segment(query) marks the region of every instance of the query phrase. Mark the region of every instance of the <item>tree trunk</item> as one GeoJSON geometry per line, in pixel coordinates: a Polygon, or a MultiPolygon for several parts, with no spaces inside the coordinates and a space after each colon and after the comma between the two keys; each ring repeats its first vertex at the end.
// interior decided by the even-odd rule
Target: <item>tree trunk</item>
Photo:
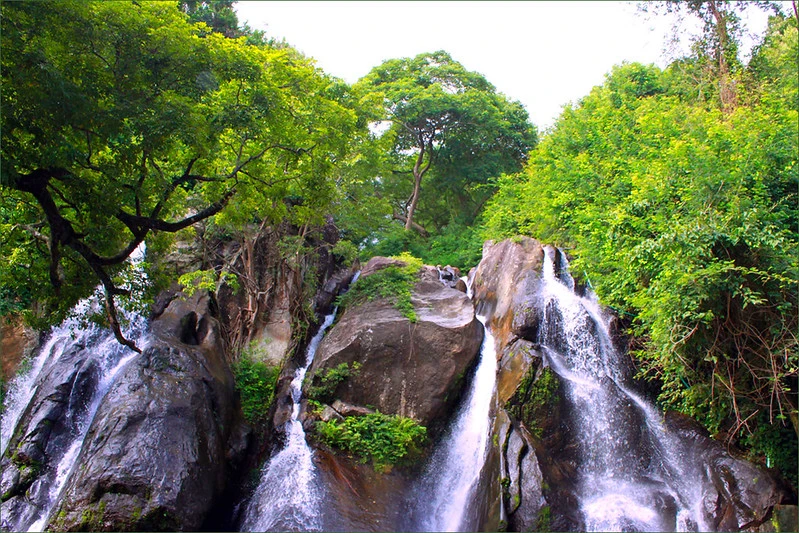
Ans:
{"type": "Polygon", "coordinates": [[[432,149],[432,140],[426,144],[423,134],[419,134],[418,141],[420,150],[413,168],[414,183],[414,187],[409,206],[407,216],[407,220],[405,226],[405,231],[410,231],[414,226],[413,217],[418,203],[422,179],[424,175],[431,166],[433,154],[432,149]],[[427,163],[423,166],[425,154],[427,151],[427,163]]]}
{"type": "Polygon", "coordinates": [[[716,22],[716,29],[718,40],[718,48],[717,52],[718,56],[719,78],[719,93],[721,105],[724,112],[730,112],[734,107],[736,96],[735,83],[731,78],[729,66],[726,55],[729,44],[729,38],[727,26],[727,19],[724,13],[719,10],[715,0],[709,0],[708,5],[716,22]]]}

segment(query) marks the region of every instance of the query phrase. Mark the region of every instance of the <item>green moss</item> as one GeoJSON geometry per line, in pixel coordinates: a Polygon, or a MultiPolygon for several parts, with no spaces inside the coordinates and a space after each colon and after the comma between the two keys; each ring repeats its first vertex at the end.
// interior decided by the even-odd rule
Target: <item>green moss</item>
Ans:
{"type": "Polygon", "coordinates": [[[538,374],[535,367],[531,367],[523,379],[509,403],[508,412],[518,420],[522,421],[534,437],[541,438],[542,434],[542,428],[538,421],[554,414],[560,402],[560,384],[554,372],[549,367],[543,368],[538,374]]]}
{"type": "Polygon", "coordinates": [[[551,530],[551,510],[550,506],[546,505],[542,506],[538,513],[536,520],[535,530],[539,532],[547,532],[551,530]]]}
{"type": "Polygon", "coordinates": [[[405,464],[419,457],[427,438],[427,430],[412,419],[395,415],[387,415],[377,412],[362,416],[350,416],[341,421],[318,422],[315,427],[316,434],[321,441],[329,446],[349,452],[364,462],[371,461],[376,470],[384,470],[392,465],[405,464]]]}
{"type": "Polygon", "coordinates": [[[367,301],[372,301],[378,298],[384,298],[390,300],[398,311],[412,322],[416,322],[417,318],[411,299],[411,291],[418,278],[418,273],[422,266],[422,261],[406,253],[391,258],[404,262],[406,266],[389,266],[359,280],[351,287],[349,291],[337,299],[337,305],[344,307],[359,305],[367,301]]]}
{"type": "Polygon", "coordinates": [[[320,403],[330,403],[335,397],[335,393],[338,386],[349,377],[353,377],[357,375],[361,367],[360,362],[354,362],[350,364],[346,363],[342,363],[333,368],[328,369],[317,372],[313,379],[314,385],[310,386],[306,395],[309,400],[320,403]]]}

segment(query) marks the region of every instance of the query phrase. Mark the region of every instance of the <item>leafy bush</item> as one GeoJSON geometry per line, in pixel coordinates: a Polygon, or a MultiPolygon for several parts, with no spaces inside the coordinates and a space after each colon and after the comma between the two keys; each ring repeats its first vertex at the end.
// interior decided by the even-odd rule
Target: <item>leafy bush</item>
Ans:
{"type": "Polygon", "coordinates": [[[240,393],[240,397],[242,412],[246,421],[252,424],[260,423],[264,421],[274,396],[279,371],[279,367],[274,367],[258,361],[254,361],[245,353],[238,362],[233,365],[236,390],[240,393]]]}
{"type": "Polygon", "coordinates": [[[333,368],[321,371],[316,374],[313,381],[320,384],[310,386],[306,396],[309,400],[322,403],[329,403],[334,397],[335,391],[339,384],[351,376],[357,374],[361,367],[360,362],[353,362],[351,367],[346,363],[342,363],[333,368]]]}
{"type": "Polygon", "coordinates": [[[400,464],[418,456],[427,438],[427,430],[412,419],[395,415],[387,415],[377,412],[362,416],[348,416],[342,421],[318,422],[315,428],[320,440],[330,446],[349,452],[364,462],[371,460],[376,469],[385,469],[392,465],[400,464]]]}
{"type": "Polygon", "coordinates": [[[404,317],[408,318],[411,322],[415,322],[417,318],[411,300],[411,290],[417,279],[417,275],[422,265],[421,260],[406,253],[393,257],[402,261],[407,265],[403,267],[395,266],[389,266],[361,279],[351,287],[349,291],[337,299],[337,305],[344,307],[356,305],[379,298],[385,298],[391,300],[404,317]]]}

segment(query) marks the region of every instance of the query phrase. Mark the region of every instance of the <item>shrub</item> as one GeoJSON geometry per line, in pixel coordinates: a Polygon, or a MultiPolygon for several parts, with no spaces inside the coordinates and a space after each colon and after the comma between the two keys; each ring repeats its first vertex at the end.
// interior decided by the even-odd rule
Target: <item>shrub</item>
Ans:
{"type": "Polygon", "coordinates": [[[254,361],[244,353],[238,362],[233,365],[233,370],[236,389],[240,394],[242,413],[246,421],[252,424],[262,423],[266,418],[267,413],[274,396],[279,371],[279,367],[274,367],[258,361],[254,361]]]}
{"type": "Polygon", "coordinates": [[[427,438],[427,430],[412,419],[395,415],[387,415],[377,412],[362,416],[345,417],[343,421],[317,422],[315,429],[321,441],[330,446],[349,452],[364,462],[371,460],[376,469],[384,470],[393,465],[404,463],[421,454],[421,449],[427,438]]]}
{"type": "Polygon", "coordinates": [[[359,362],[353,362],[351,367],[346,363],[342,363],[333,368],[321,371],[315,374],[313,381],[319,384],[309,387],[306,397],[310,400],[322,403],[327,403],[332,402],[337,386],[352,375],[355,376],[362,366],[359,362]]]}
{"type": "Polygon", "coordinates": [[[404,317],[408,318],[411,322],[415,322],[417,318],[411,300],[411,290],[417,279],[417,275],[422,265],[421,260],[406,253],[392,257],[402,261],[407,265],[403,267],[395,266],[389,266],[357,281],[347,293],[337,299],[337,305],[344,307],[359,304],[379,298],[388,298],[404,317]]]}

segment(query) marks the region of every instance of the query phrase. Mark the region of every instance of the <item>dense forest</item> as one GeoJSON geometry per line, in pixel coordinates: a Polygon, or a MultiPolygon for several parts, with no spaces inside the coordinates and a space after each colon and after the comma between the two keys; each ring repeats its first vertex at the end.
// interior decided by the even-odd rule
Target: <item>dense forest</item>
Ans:
{"type": "MultiPolygon", "coordinates": [[[[136,346],[122,334],[118,307],[144,309],[174,278],[162,261],[175,240],[199,232],[244,242],[260,227],[286,222],[299,229],[280,243],[285,255],[309,254],[326,220],[334,220],[340,239],[330,252],[345,261],[408,252],[428,263],[469,268],[478,264],[484,240],[527,235],[558,245],[570,253],[573,273],[623,320],[639,373],[660,405],[698,418],[712,434],[768,465],[777,464],[796,486],[799,256],[799,50],[796,14],[772,9],[766,33],[745,62],[738,49],[743,30],[738,3],[730,2],[661,3],[648,7],[655,12],[682,10],[705,24],[688,54],[663,69],[641,64],[619,64],[585,98],[567,107],[549,130],[538,132],[521,104],[504,96],[481,74],[469,71],[445,51],[387,60],[352,86],[327,74],[291,46],[238,23],[231,2],[75,2],[2,2],[2,165],[0,181],[0,277],[0,316],[43,328],[61,321],[79,300],[101,286],[106,312],[87,318],[111,324],[120,342],[136,346]],[[146,279],[131,277],[127,259],[144,242],[146,279]]],[[[247,287],[246,275],[219,270],[209,264],[182,281],[247,287]]]]}

